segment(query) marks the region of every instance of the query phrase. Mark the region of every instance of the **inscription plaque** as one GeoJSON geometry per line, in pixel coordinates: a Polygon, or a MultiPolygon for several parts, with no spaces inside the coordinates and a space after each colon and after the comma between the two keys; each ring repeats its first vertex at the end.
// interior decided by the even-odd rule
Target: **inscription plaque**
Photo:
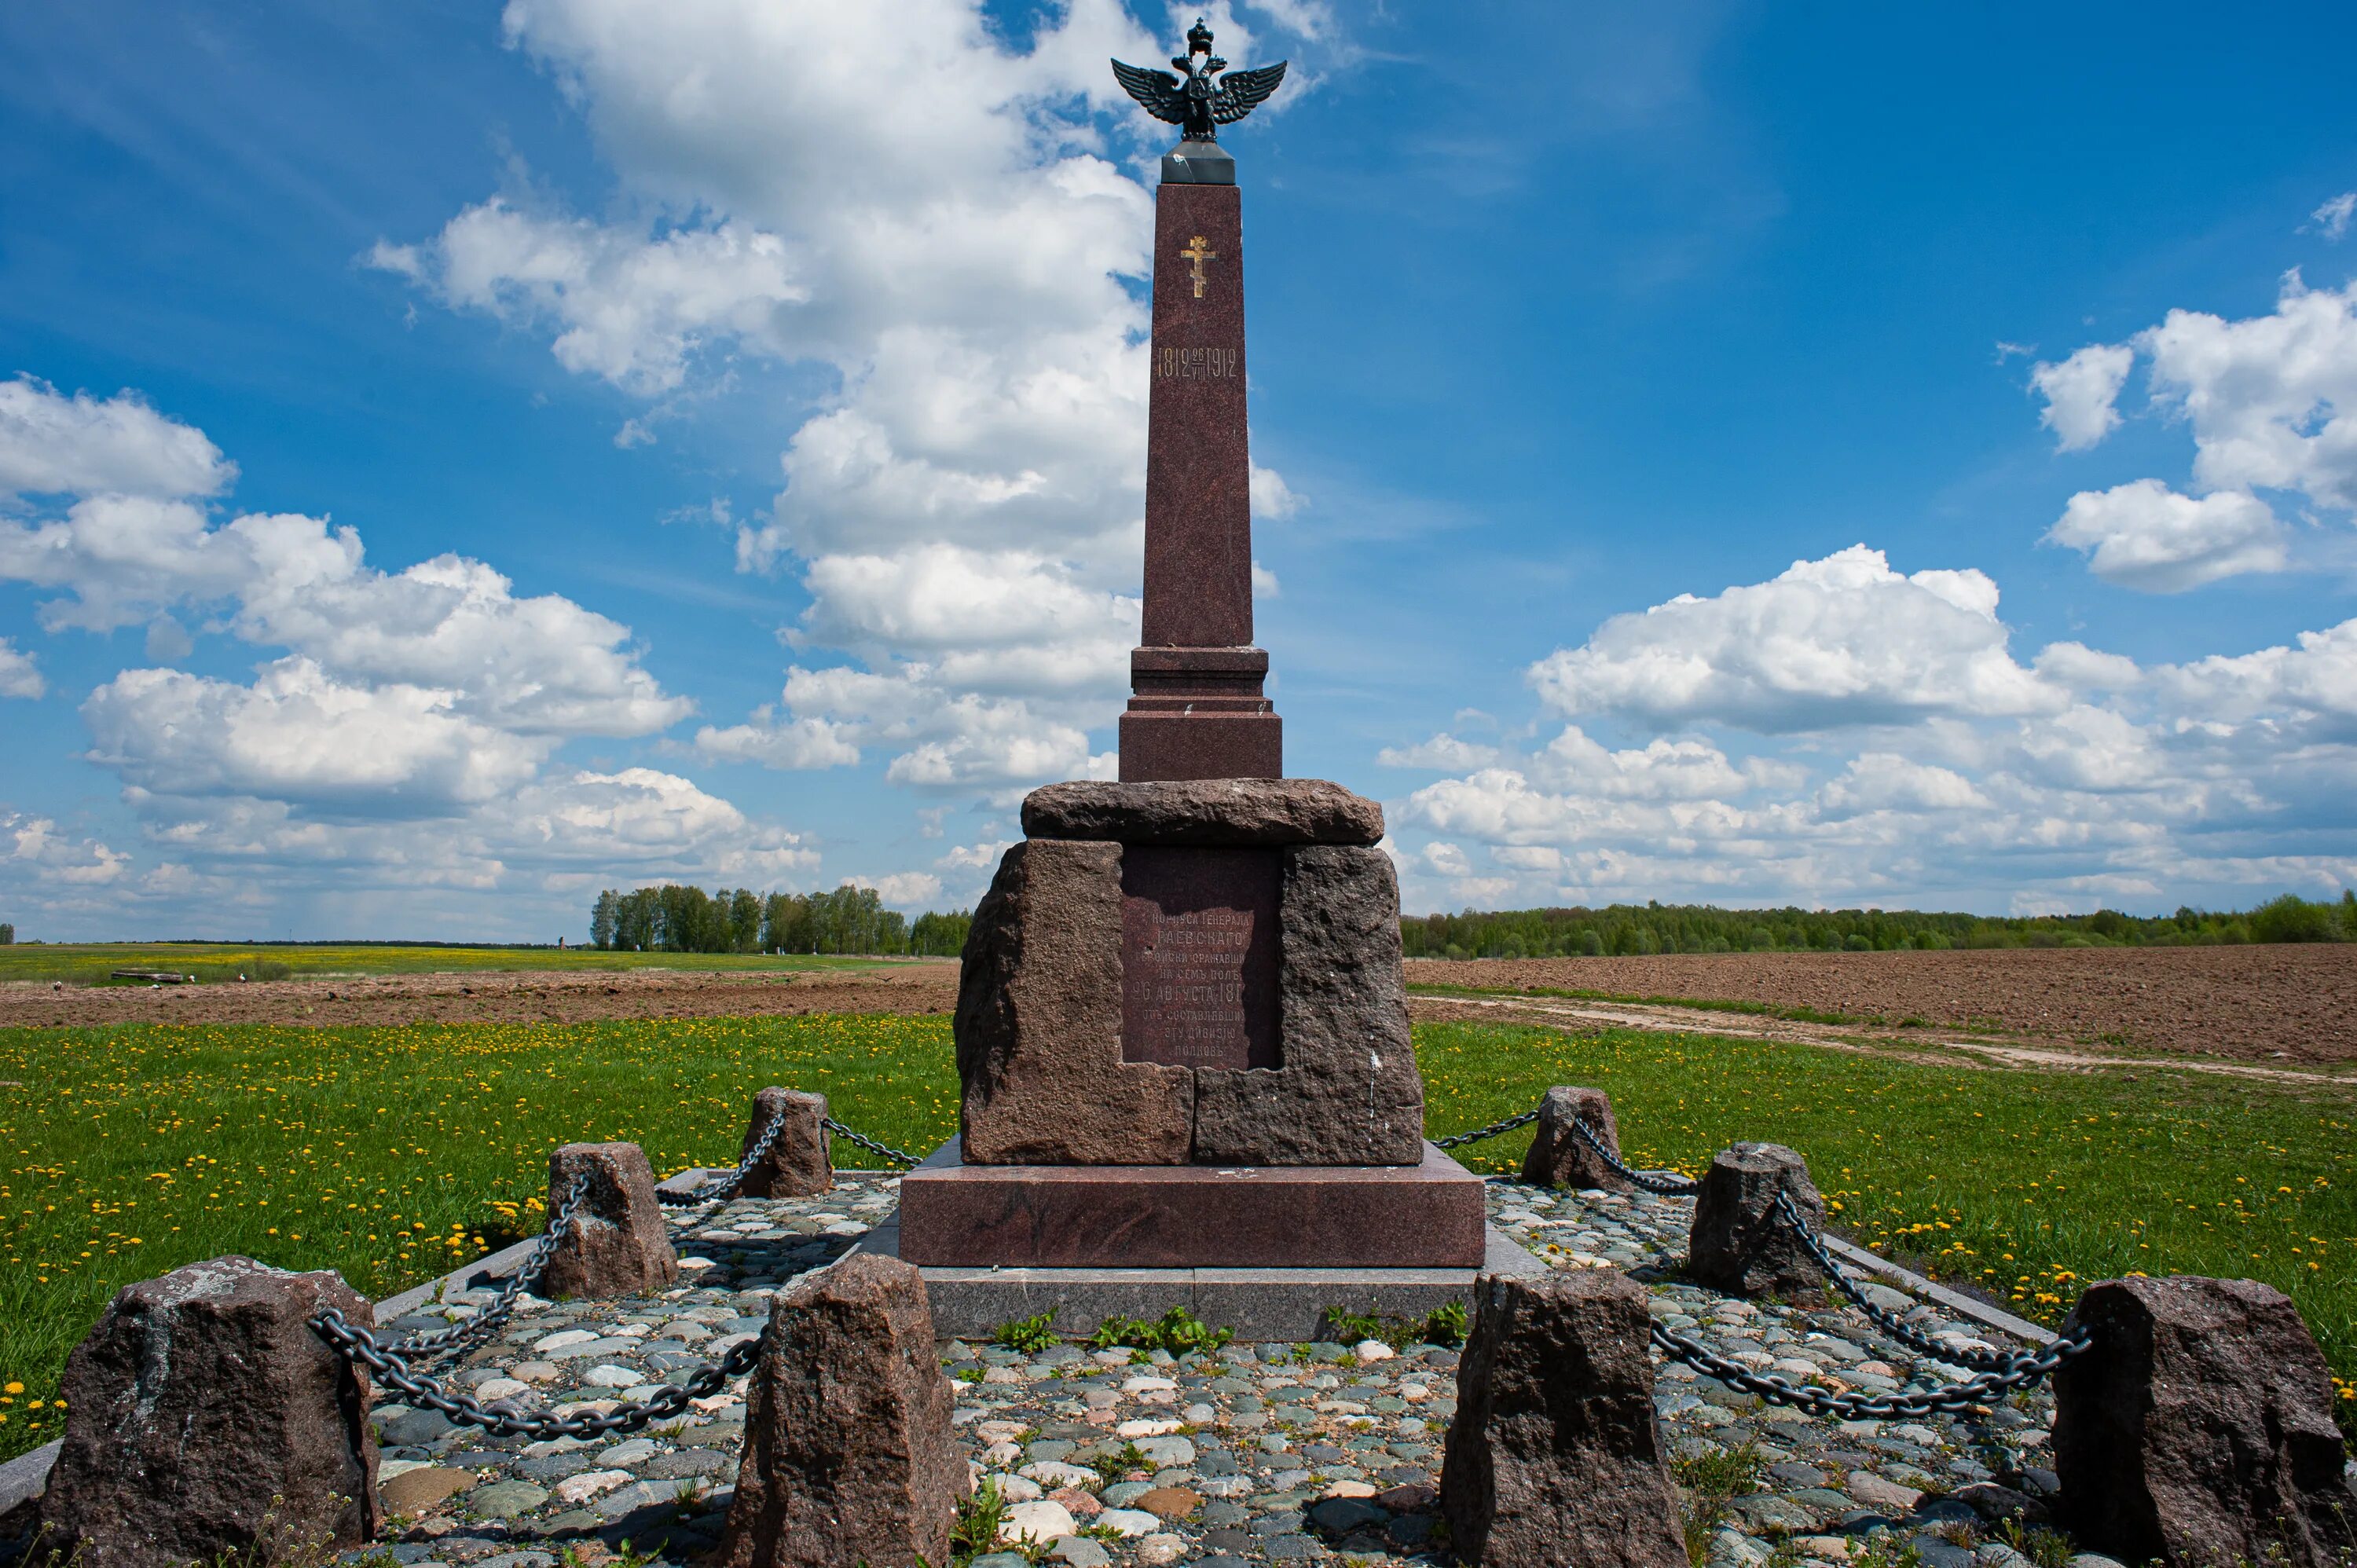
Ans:
{"type": "Polygon", "coordinates": [[[1280,1067],[1278,979],[1279,854],[1272,849],[1127,846],[1123,850],[1123,1060],[1191,1067],[1275,1069],[1280,1067]]]}

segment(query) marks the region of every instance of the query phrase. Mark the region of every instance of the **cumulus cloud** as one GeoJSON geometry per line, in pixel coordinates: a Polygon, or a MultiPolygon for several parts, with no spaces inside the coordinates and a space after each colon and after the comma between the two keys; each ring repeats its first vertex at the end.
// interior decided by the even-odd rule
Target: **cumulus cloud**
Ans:
{"type": "Polygon", "coordinates": [[[16,648],[11,639],[0,638],[0,698],[38,699],[46,693],[47,684],[32,656],[16,648]]]}
{"type": "Polygon", "coordinates": [[[2125,900],[2245,901],[2292,886],[2322,896],[2357,882],[2345,779],[2357,767],[2357,620],[2249,653],[2151,666],[2074,641],[2055,641],[2022,666],[2009,657],[1995,585],[1976,573],[1900,578],[1875,553],[1843,552],[1836,572],[1807,571],[1612,620],[1570,659],[1558,652],[1531,668],[1532,682],[1559,707],[1597,715],[1539,742],[1502,744],[1480,762],[1391,803],[1407,908],[1641,898],[2002,908],[2019,897],[2073,910],[2125,900]],[[1882,652],[1868,680],[1819,658],[1846,625],[1882,652]],[[1681,732],[1616,746],[1593,732],[1598,724],[1644,731],[1674,723],[1681,732]],[[1889,638],[1880,618],[1895,610],[1930,624],[1919,636],[1889,638]],[[1835,672],[1810,683],[1762,675],[1762,666],[1835,672]],[[1723,736],[1766,735],[1754,754],[1738,757],[1723,736]],[[2003,659],[1976,682],[1966,666],[2003,659]],[[1807,726],[1788,719],[1805,692],[1807,726]],[[1913,697],[1945,688],[1953,701],[1913,697]]]}
{"type": "Polygon", "coordinates": [[[253,795],[342,812],[436,816],[487,800],[532,779],[550,746],[457,714],[450,693],[408,684],[361,685],[337,681],[311,660],[293,657],[267,666],[252,686],[158,669],[127,670],[93,692],[81,709],[94,741],[90,758],[145,790],[185,796],[253,795]]]}
{"type": "Polygon", "coordinates": [[[2089,569],[2105,581],[2147,592],[2178,593],[2232,575],[2284,571],[2288,560],[2286,531],[2266,504],[2244,490],[2222,490],[2196,498],[2179,494],[2156,478],[2145,478],[2107,490],[2076,494],[2047,536],[2052,542],[2089,553],[2089,569]]]}
{"type": "Polygon", "coordinates": [[[0,493],[110,493],[164,499],[213,495],[234,479],[236,469],[201,432],[160,414],[131,391],[102,401],[80,392],[68,398],[43,381],[23,375],[0,384],[0,493]]]}
{"type": "MultiPolygon", "coordinates": [[[[357,532],[306,514],[239,514],[219,522],[200,499],[236,473],[207,438],[127,393],[102,405],[21,381],[1,391],[18,428],[55,436],[32,494],[64,498],[0,519],[0,576],[48,591],[37,618],[52,634],[145,625],[151,667],[121,670],[81,703],[91,762],[115,774],[154,858],[149,864],[31,815],[5,819],[16,849],[0,864],[0,885],[28,911],[84,919],[145,906],[244,918],[269,901],[334,886],[339,897],[366,889],[390,909],[431,909],[434,892],[495,889],[516,897],[493,925],[558,912],[569,925],[578,893],[611,879],[738,876],[770,885],[806,878],[818,856],[789,831],[754,820],[682,777],[655,769],[565,770],[556,758],[568,739],[655,735],[694,711],[646,671],[629,628],[558,596],[524,596],[486,563],[447,553],[393,573],[369,565],[357,532]],[[245,682],[164,667],[194,649],[177,611],[247,643],[280,650],[245,682]]],[[[44,684],[29,655],[0,639],[0,694],[38,696],[44,684]]]]}
{"type": "Polygon", "coordinates": [[[2060,362],[2038,362],[2031,372],[2031,385],[2047,402],[2040,415],[2043,424],[2055,432],[2060,450],[2075,451],[2093,446],[2121,422],[2115,404],[2135,361],[2133,350],[2126,345],[2094,345],[2082,349],[2060,362]]]}
{"type": "Polygon", "coordinates": [[[1414,746],[1403,747],[1388,746],[1379,750],[1376,760],[1380,766],[1407,769],[1449,770],[1479,767],[1495,758],[1497,747],[1468,742],[1443,731],[1414,746]]]}
{"type": "MultiPolygon", "coordinates": [[[[609,217],[592,221],[522,195],[474,203],[423,241],[381,243],[370,259],[444,303],[544,333],[562,364],[645,396],[667,395],[748,357],[820,369],[832,389],[797,410],[779,457],[783,485],[766,512],[736,526],[739,570],[799,572],[812,606],[792,631],[798,650],[840,650],[874,680],[824,684],[797,667],[773,711],[702,732],[702,751],[790,768],[843,765],[846,747],[890,746],[887,778],[926,790],[983,788],[1092,765],[1084,736],[1117,714],[1136,621],[1146,414],[1145,309],[1134,288],[1146,271],[1153,199],[1122,162],[1159,141],[1103,70],[1105,55],[1152,59],[1160,49],[1114,0],[1074,0],[1014,48],[973,0],[906,0],[852,7],[809,0],[726,0],[684,12],[636,0],[513,0],[504,14],[509,39],[554,78],[591,126],[619,185],[609,217]]],[[[1253,472],[1254,503],[1272,519],[1302,504],[1279,473],[1253,472]]],[[[1313,3],[1277,13],[1277,25],[1308,37],[1326,12],[1313,3]]],[[[1254,29],[1225,16],[1220,38],[1234,59],[1254,54],[1254,29]]]]}
{"type": "MultiPolygon", "coordinates": [[[[2115,401],[2136,356],[2147,360],[2153,406],[2189,426],[2195,446],[2190,495],[2153,478],[2074,497],[2049,538],[2089,551],[2091,567],[2100,577],[2147,591],[2177,592],[2237,574],[2282,571],[2290,564],[2288,536],[2258,490],[2287,491],[2326,511],[2357,510],[2357,283],[2339,290],[2309,288],[2296,271],[2286,275],[2272,313],[2239,320],[2179,308],[2125,343],[2086,347],[2058,364],[2039,364],[2032,382],[2049,400],[2041,416],[2067,451],[2094,445],[2119,424],[2115,401]]],[[[2328,202],[2316,216],[2334,238],[2347,225],[2347,209],[2328,202]]]]}
{"type": "Polygon", "coordinates": [[[627,628],[557,596],[517,598],[509,579],[480,562],[446,554],[391,575],[368,566],[356,532],[300,514],[246,514],[216,529],[193,503],[109,495],[77,500],[63,517],[29,525],[0,521],[0,576],[65,591],[38,612],[45,628],[100,630],[153,621],[171,606],[231,604],[229,628],[249,642],[286,648],[342,676],[445,689],[457,709],[508,726],[548,734],[640,735],[664,728],[693,711],[687,700],[666,694],[639,662],[627,628]]]}
{"type": "Polygon", "coordinates": [[[2320,505],[2345,510],[2357,506],[2357,282],[2341,290],[2310,290],[2295,273],[2287,275],[2273,314],[2233,322],[2199,311],[2171,310],[2160,325],[2139,336],[2138,346],[2150,356],[2155,399],[2181,412],[2192,427],[2196,446],[2195,477],[2206,489],[2266,488],[2298,490],[2320,505]]]}
{"type": "Polygon", "coordinates": [[[1568,716],[1605,713],[1665,729],[1707,720],[1769,734],[1954,716],[1982,716],[2052,711],[2061,695],[2010,657],[1995,582],[1975,569],[1894,572],[1883,553],[1859,544],[1814,562],[1801,561],[1768,583],[1729,588],[1707,599],[1685,594],[1641,614],[1612,617],[1580,648],[1558,650],[1533,666],[1527,676],[1546,705],[1568,716]]]}
{"type": "Polygon", "coordinates": [[[104,887],[124,879],[130,872],[130,858],[95,839],[64,834],[53,820],[15,811],[0,811],[0,887],[28,892],[43,887],[87,890],[104,887]]]}

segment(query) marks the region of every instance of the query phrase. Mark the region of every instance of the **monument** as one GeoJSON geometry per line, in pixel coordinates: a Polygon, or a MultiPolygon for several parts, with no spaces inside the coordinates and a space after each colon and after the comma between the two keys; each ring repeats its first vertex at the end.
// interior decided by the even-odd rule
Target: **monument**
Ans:
{"type": "Polygon", "coordinates": [[[873,1243],[924,1268],[945,1333],[975,1331],[1013,1316],[1060,1306],[1068,1332],[1106,1315],[1184,1305],[1249,1337],[1313,1337],[1319,1306],[1422,1312],[1466,1291],[1477,1269],[1538,1265],[1487,1230],[1480,1181],[1423,1138],[1423,1091],[1409,1036],[1394,870],[1382,848],[1383,809],[1332,782],[1283,777],[1280,721],[1264,691],[1269,659],[1254,642],[1241,203],[1234,163],[1216,137],[1276,91],[1286,66],[1229,70],[1199,19],[1172,73],[1113,63],[1117,80],[1151,114],[1182,127],[1157,191],[1142,640],[1131,660],[1133,695],[1119,723],[1119,781],[1049,784],[1023,802],[1025,841],[1008,849],[974,918],[954,1023],[962,1089],[961,1133],[902,1181],[900,1215],[873,1243]]]}

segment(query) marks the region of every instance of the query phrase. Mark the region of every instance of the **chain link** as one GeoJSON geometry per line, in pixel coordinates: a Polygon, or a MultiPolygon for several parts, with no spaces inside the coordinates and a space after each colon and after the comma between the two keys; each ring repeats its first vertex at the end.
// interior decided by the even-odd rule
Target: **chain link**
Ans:
{"type": "Polygon", "coordinates": [[[1571,1123],[1574,1130],[1609,1168],[1644,1191],[1662,1196],[1684,1195],[1696,1191],[1701,1184],[1696,1180],[1674,1172],[1647,1172],[1635,1169],[1626,1165],[1614,1151],[1607,1147],[1599,1136],[1584,1120],[1575,1117],[1571,1123]]]}
{"type": "Polygon", "coordinates": [[[2066,1361],[2089,1349],[2094,1342],[2092,1331],[2083,1324],[2042,1348],[2003,1358],[2006,1366],[1939,1389],[1910,1393],[1873,1395],[1838,1392],[1814,1385],[1796,1385],[1780,1375],[1755,1373],[1740,1363],[1720,1357],[1695,1340],[1654,1324],[1651,1326],[1651,1341],[1667,1356],[1735,1390],[1819,1416],[1846,1421],[1917,1417],[1935,1413],[1960,1413],[2010,1391],[2036,1384],[2066,1361]]]}
{"type": "Polygon", "coordinates": [[[1471,1131],[1434,1141],[1437,1146],[1445,1150],[1498,1136],[1534,1122],[1540,1113],[1536,1108],[1471,1131]]]}
{"type": "Polygon", "coordinates": [[[2002,1353],[1951,1348],[1909,1326],[1896,1315],[1872,1302],[1855,1280],[1840,1266],[1811,1228],[1787,1191],[1779,1190],[1776,1205],[1788,1226],[1800,1237],[1831,1283],[1886,1336],[1919,1354],[1985,1372],[2005,1370],[2018,1359],[2002,1353]]]}
{"type": "Polygon", "coordinates": [[[913,1168],[920,1163],[918,1157],[864,1135],[832,1117],[823,1119],[823,1124],[827,1130],[905,1168],[913,1168]]]}
{"type": "Polygon", "coordinates": [[[724,1199],[736,1196],[747,1177],[770,1154],[786,1126],[787,1115],[782,1110],[769,1124],[731,1173],[686,1192],[667,1192],[658,1188],[656,1194],[659,1203],[667,1206],[681,1207],[724,1199]]]}
{"type": "Polygon", "coordinates": [[[729,1349],[719,1360],[701,1366],[681,1384],[669,1385],[646,1401],[627,1402],[608,1411],[570,1417],[522,1413],[500,1401],[487,1406],[470,1393],[450,1393],[437,1380],[412,1373],[404,1356],[393,1347],[380,1344],[371,1331],[349,1323],[339,1309],[330,1307],[310,1322],[312,1326],[347,1362],[362,1367],[413,1405],[433,1409],[455,1423],[476,1426],[497,1435],[526,1436],[541,1442],[561,1437],[587,1438],[612,1432],[630,1431],[683,1413],[692,1401],[716,1394],[730,1379],[749,1371],[758,1359],[766,1335],[759,1335],[729,1349]]]}
{"type": "Polygon", "coordinates": [[[383,1347],[388,1351],[405,1358],[438,1356],[481,1340],[504,1323],[512,1313],[519,1298],[536,1283],[588,1193],[590,1182],[587,1172],[578,1175],[550,1217],[547,1227],[530,1253],[505,1283],[496,1298],[473,1317],[450,1329],[413,1334],[383,1347]]]}

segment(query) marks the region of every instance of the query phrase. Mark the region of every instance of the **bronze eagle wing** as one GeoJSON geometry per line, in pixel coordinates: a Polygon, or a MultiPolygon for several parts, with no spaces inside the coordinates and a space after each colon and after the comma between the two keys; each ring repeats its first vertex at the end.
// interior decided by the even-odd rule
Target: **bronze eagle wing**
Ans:
{"type": "Polygon", "coordinates": [[[1273,94],[1284,78],[1288,62],[1281,61],[1268,67],[1226,71],[1211,103],[1213,121],[1219,124],[1230,124],[1242,119],[1273,94]]]}
{"type": "Polygon", "coordinates": [[[1181,125],[1187,117],[1187,99],[1178,77],[1165,70],[1134,67],[1115,59],[1110,62],[1117,81],[1126,92],[1156,119],[1181,125]]]}

